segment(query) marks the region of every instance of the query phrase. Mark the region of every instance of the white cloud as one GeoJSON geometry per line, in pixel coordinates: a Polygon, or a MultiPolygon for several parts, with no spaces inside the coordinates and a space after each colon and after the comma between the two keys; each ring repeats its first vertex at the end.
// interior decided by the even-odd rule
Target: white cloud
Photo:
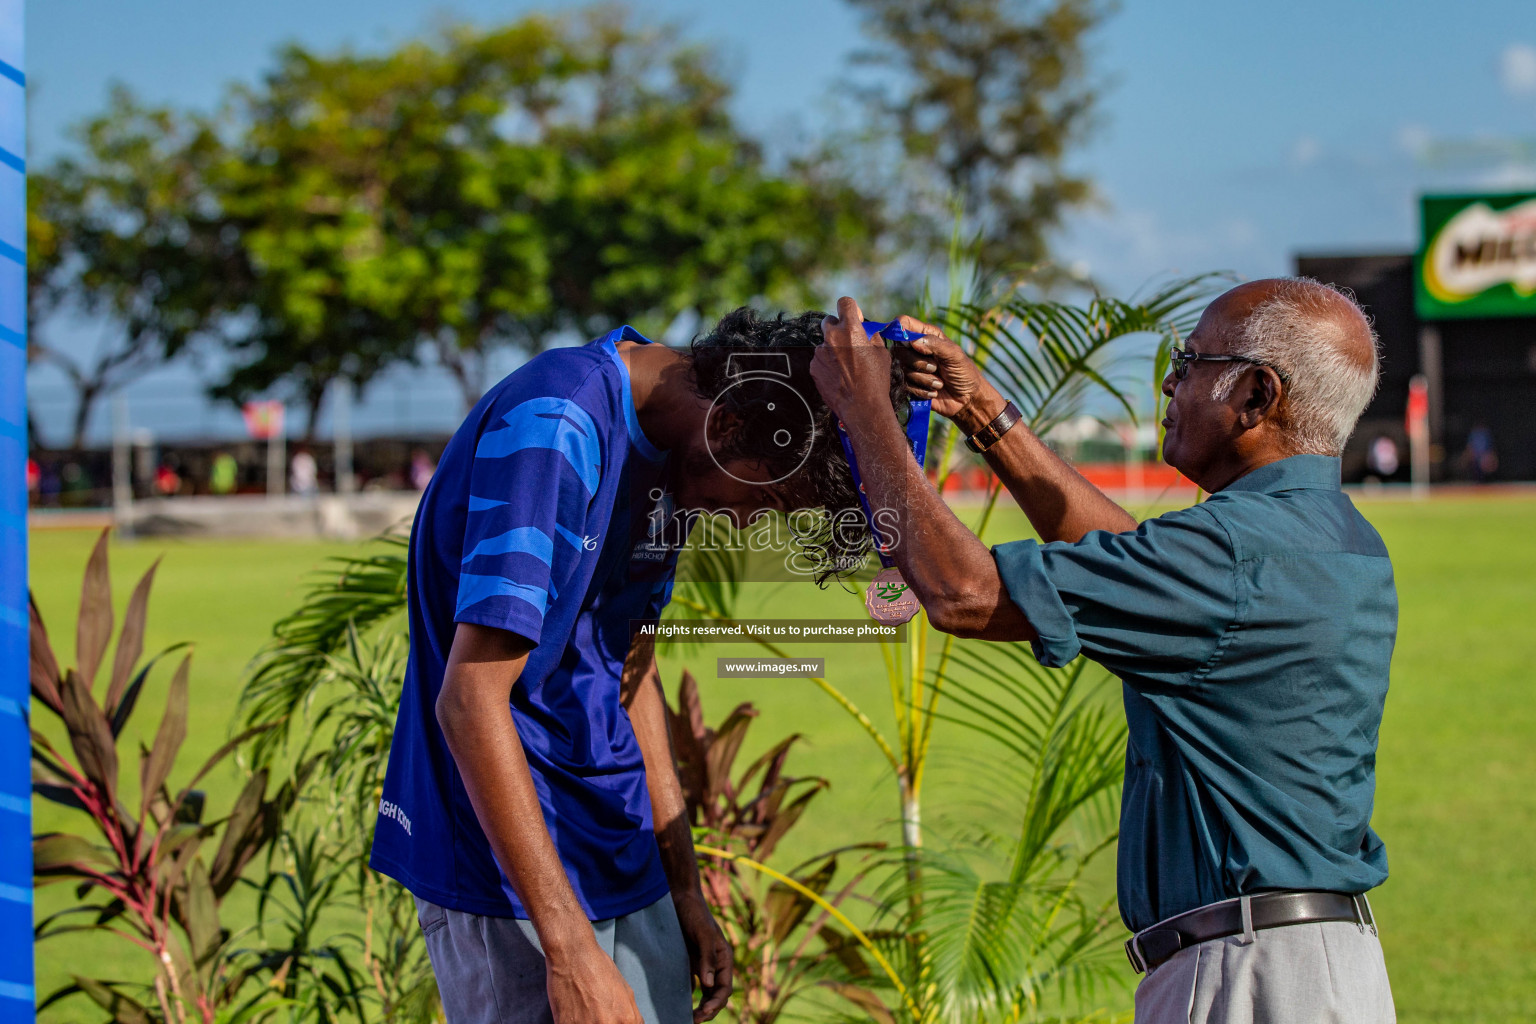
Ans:
{"type": "Polygon", "coordinates": [[[1250,277],[1285,272],[1284,250],[1275,246],[1254,221],[1246,217],[1200,212],[1190,222],[1142,207],[1117,206],[1112,209],[1083,214],[1074,219],[1058,252],[1064,262],[1085,264],[1098,282],[1106,286],[1111,294],[1128,295],[1165,276],[1204,272],[1213,269],[1231,269],[1250,277]]]}
{"type": "Polygon", "coordinates": [[[1396,137],[1397,144],[1403,152],[1415,158],[1423,158],[1433,142],[1433,137],[1427,128],[1420,124],[1414,123],[1404,123],[1398,130],[1396,137]]]}
{"type": "Polygon", "coordinates": [[[1511,96],[1520,96],[1536,94],[1536,46],[1523,43],[1512,43],[1505,48],[1500,56],[1499,69],[1501,86],[1511,96]]]}
{"type": "Polygon", "coordinates": [[[1536,168],[1530,164],[1510,161],[1503,163],[1495,167],[1477,174],[1472,179],[1472,187],[1480,191],[1506,191],[1527,190],[1536,186],[1536,168]]]}
{"type": "Polygon", "coordinates": [[[1294,143],[1291,153],[1291,161],[1295,167],[1305,167],[1314,163],[1322,156],[1323,148],[1321,144],[1317,139],[1310,136],[1303,136],[1294,143]]]}

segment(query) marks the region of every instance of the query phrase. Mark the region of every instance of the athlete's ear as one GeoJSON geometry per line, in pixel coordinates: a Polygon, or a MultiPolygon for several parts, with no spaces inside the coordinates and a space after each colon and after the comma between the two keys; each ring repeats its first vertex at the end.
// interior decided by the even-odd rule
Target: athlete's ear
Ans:
{"type": "Polygon", "coordinates": [[[710,408],[704,427],[705,438],[710,452],[717,452],[728,444],[742,427],[742,419],[725,406],[716,404],[710,408]]]}

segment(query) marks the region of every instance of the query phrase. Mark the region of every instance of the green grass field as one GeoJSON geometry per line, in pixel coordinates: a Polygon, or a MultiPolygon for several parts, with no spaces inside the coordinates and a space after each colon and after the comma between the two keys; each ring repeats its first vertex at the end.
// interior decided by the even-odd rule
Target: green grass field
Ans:
{"type": "MultiPolygon", "coordinates": [[[[1405,1022],[1505,1022],[1536,1018],[1536,937],[1527,921],[1536,896],[1529,845],[1536,832],[1536,707],[1527,682],[1536,657],[1536,536],[1536,503],[1526,497],[1363,503],[1394,554],[1402,611],[1392,686],[1381,736],[1375,826],[1387,844],[1392,877],[1374,898],[1401,1020],[1405,1022]]],[[[147,650],[181,640],[195,641],[192,720],[182,764],[184,773],[226,739],[243,667],[275,619],[295,605],[305,572],[344,547],[312,543],[155,541],[113,544],[113,577],[120,609],[136,579],[154,559],[163,557],[150,614],[147,650]]],[[[806,682],[714,679],[714,658],[747,652],[741,648],[703,647],[663,657],[664,678],[671,692],[684,665],[699,678],[708,719],[715,723],[738,702],[752,701],[761,711],[747,755],[793,731],[807,738],[791,763],[793,773],[825,775],[833,783],[784,851],[788,857],[856,839],[891,836],[895,787],[868,739],[829,699],[806,682]]],[[[95,535],[82,532],[34,532],[31,573],[35,596],[63,659],[70,659],[80,574],[95,535]]],[[[804,644],[791,652],[826,657],[829,677],[890,734],[890,701],[878,647],[804,644]]],[[[96,975],[142,976],[135,950],[82,938],[53,940],[38,951],[38,990],[45,994],[85,963],[96,975]]],[[[846,594],[762,586],[748,594],[742,614],[780,617],[858,614],[846,594]]],[[[963,759],[950,757],[942,724],[936,745],[940,773],[928,794],[924,817],[939,831],[968,813],[963,802],[947,809],[940,798],[967,785],[963,759]]],[[[161,672],[142,702],[136,732],[152,737],[168,673],[161,672]]],[[[59,886],[39,894],[39,914],[67,905],[73,894],[59,886]]],[[[999,520],[991,539],[1028,535],[1021,516],[999,520]]],[[[211,788],[213,806],[222,806],[237,777],[231,766],[211,788]]],[[[63,827],[68,818],[43,804],[37,827],[63,827]]],[[[1110,886],[1107,858],[1095,885],[1110,886]]]]}

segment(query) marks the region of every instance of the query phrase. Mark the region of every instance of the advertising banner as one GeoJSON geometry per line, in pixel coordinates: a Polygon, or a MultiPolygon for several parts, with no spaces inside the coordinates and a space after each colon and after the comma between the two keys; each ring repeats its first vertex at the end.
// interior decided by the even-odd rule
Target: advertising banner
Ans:
{"type": "Polygon", "coordinates": [[[1536,192],[1491,195],[1421,196],[1422,235],[1415,276],[1415,307],[1420,320],[1496,317],[1536,317],[1536,192]]]}

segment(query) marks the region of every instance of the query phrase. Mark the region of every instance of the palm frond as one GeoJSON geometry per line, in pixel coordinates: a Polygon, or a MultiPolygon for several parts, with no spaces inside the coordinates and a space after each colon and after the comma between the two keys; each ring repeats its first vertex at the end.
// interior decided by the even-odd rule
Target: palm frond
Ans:
{"type": "Polygon", "coordinates": [[[1113,815],[1107,811],[1123,774],[1125,725],[1113,712],[1101,685],[1110,677],[1080,659],[1064,669],[1041,668],[1025,645],[962,642],[954,645],[943,681],[947,701],[933,715],[968,731],[975,741],[961,748],[973,767],[960,780],[988,779],[984,787],[962,781],[962,795],[976,803],[970,834],[887,858],[887,878],[878,893],[877,919],[897,938],[889,955],[915,990],[925,993],[924,1022],[969,1022],[1034,1018],[1045,1003],[1068,992],[1094,990],[1110,975],[1119,923],[1112,904],[1090,904],[1080,881],[1084,868],[1115,840],[1113,815]]]}
{"type": "Polygon", "coordinates": [[[973,856],[928,853],[923,857],[925,951],[929,977],[940,997],[931,1010],[934,1021],[1011,1020],[1037,1008],[1064,984],[1095,985],[1117,964],[1108,956],[1117,937],[1118,919],[1108,908],[1087,904],[1078,885],[1079,866],[1065,854],[1061,859],[1067,870],[1028,879],[996,878],[979,869],[973,856]]]}
{"type": "Polygon", "coordinates": [[[1000,387],[1015,400],[1031,430],[1042,435],[1083,410],[1090,389],[1097,389],[1120,404],[1133,421],[1138,415],[1125,390],[1115,381],[1105,361],[1117,342],[1137,334],[1153,334],[1165,340],[1174,332],[1185,333],[1224,275],[1208,274],[1171,281],[1143,298],[1130,300],[1096,297],[1085,306],[1027,299],[1017,289],[993,304],[964,304],[941,310],[937,315],[1000,387]]]}
{"type": "Polygon", "coordinates": [[[1112,790],[1122,780],[1126,727],[1118,713],[1112,715],[1100,691],[1108,675],[1081,659],[1062,669],[1045,669],[1030,663],[1028,648],[1021,644],[957,644],[948,690],[952,708],[947,717],[978,735],[989,738],[1014,759],[1010,766],[1024,787],[1022,819],[1012,874],[1020,878],[1071,817],[1097,796],[1112,790]]]}
{"type": "Polygon", "coordinates": [[[315,571],[299,608],[273,626],[272,637],[255,658],[240,698],[240,712],[243,726],[272,726],[252,743],[249,753],[257,764],[269,763],[285,745],[295,716],[308,706],[319,686],[329,677],[330,657],[346,647],[350,635],[400,620],[406,606],[408,539],[395,533],[378,537],[370,554],[331,558],[325,567],[315,571]]]}

